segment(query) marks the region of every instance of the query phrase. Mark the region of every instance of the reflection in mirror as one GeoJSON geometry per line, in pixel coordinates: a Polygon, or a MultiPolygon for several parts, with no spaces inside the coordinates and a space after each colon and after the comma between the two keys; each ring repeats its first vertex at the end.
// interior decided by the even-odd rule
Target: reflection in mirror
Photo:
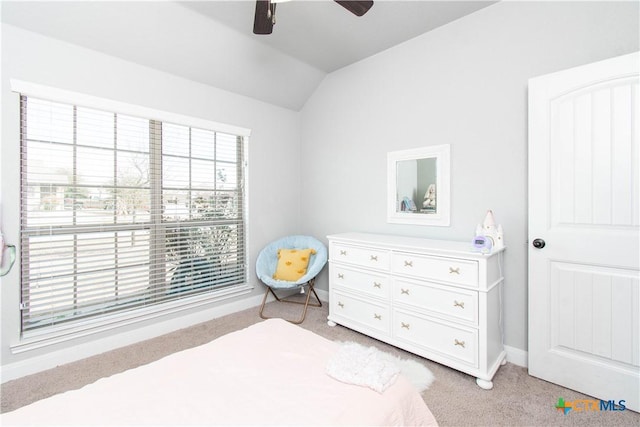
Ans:
{"type": "Polygon", "coordinates": [[[436,169],[437,165],[436,158],[422,158],[408,160],[398,161],[396,174],[397,190],[396,196],[397,204],[396,211],[401,212],[407,211],[424,214],[435,214],[437,211],[437,200],[436,169]]]}
{"type": "Polygon", "coordinates": [[[392,223],[446,226],[450,224],[450,216],[449,212],[450,200],[449,188],[450,182],[450,145],[438,145],[388,153],[388,185],[387,220],[392,223]]]}

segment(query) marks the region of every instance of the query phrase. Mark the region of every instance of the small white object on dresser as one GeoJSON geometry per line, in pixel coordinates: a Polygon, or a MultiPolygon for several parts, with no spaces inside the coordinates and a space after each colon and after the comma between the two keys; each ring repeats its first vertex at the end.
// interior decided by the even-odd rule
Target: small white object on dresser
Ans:
{"type": "Polygon", "coordinates": [[[498,368],[507,362],[502,337],[501,297],[503,284],[502,265],[502,254],[505,248],[496,249],[490,254],[473,252],[470,242],[463,242],[361,233],[329,234],[329,281],[330,297],[328,323],[331,327],[339,324],[408,351],[476,377],[477,385],[485,389],[493,388],[492,379],[498,368]]]}

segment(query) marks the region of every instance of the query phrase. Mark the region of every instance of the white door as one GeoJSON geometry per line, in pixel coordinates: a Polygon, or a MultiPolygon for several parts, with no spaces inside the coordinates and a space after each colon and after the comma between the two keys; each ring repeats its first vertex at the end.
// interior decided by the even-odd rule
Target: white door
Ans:
{"type": "Polygon", "coordinates": [[[640,411],[640,248],[639,223],[640,219],[639,78],[639,54],[635,53],[531,79],[529,85],[529,374],[603,400],[625,400],[627,408],[640,411]]]}

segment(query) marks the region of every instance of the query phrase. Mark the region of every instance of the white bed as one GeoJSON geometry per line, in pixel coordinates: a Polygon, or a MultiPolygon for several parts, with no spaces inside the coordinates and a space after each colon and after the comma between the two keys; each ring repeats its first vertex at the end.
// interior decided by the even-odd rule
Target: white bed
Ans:
{"type": "Polygon", "coordinates": [[[438,425],[415,388],[401,374],[383,394],[362,386],[340,383],[325,373],[327,362],[340,345],[280,319],[271,319],[224,336],[204,345],[173,354],[155,362],[97,381],[78,390],[69,391],[31,404],[0,416],[0,424],[5,425],[382,425],[438,425]]]}

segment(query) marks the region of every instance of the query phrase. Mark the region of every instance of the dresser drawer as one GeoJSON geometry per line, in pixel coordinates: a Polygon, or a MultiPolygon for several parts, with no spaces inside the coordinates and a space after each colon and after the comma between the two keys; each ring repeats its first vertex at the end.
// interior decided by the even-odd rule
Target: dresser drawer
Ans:
{"type": "Polygon", "coordinates": [[[385,250],[354,246],[331,242],[330,245],[330,258],[331,260],[360,266],[388,271],[390,262],[390,252],[385,250]]]}
{"type": "Polygon", "coordinates": [[[337,264],[330,264],[330,274],[331,286],[336,285],[358,293],[360,292],[388,300],[390,293],[390,281],[389,277],[385,275],[372,273],[367,271],[348,268],[337,264]]]}
{"type": "Polygon", "coordinates": [[[443,281],[461,285],[478,287],[478,263],[473,261],[451,258],[425,256],[408,253],[397,252],[392,255],[392,273],[430,280],[443,281]]]}
{"type": "Polygon", "coordinates": [[[478,301],[478,292],[454,288],[448,288],[436,285],[430,285],[426,283],[415,283],[407,280],[395,279],[392,286],[393,304],[402,304],[411,306],[421,311],[424,311],[442,318],[451,318],[455,320],[468,322],[475,326],[477,325],[478,301]]]}
{"type": "Polygon", "coordinates": [[[395,309],[393,323],[393,337],[428,351],[435,351],[449,358],[454,358],[470,366],[478,367],[478,331],[474,329],[468,329],[445,324],[395,309]]]}
{"type": "Polygon", "coordinates": [[[340,317],[360,324],[386,334],[390,333],[391,310],[389,306],[385,304],[379,304],[369,301],[348,295],[337,290],[332,290],[332,294],[330,300],[330,311],[332,316],[340,317]]]}

